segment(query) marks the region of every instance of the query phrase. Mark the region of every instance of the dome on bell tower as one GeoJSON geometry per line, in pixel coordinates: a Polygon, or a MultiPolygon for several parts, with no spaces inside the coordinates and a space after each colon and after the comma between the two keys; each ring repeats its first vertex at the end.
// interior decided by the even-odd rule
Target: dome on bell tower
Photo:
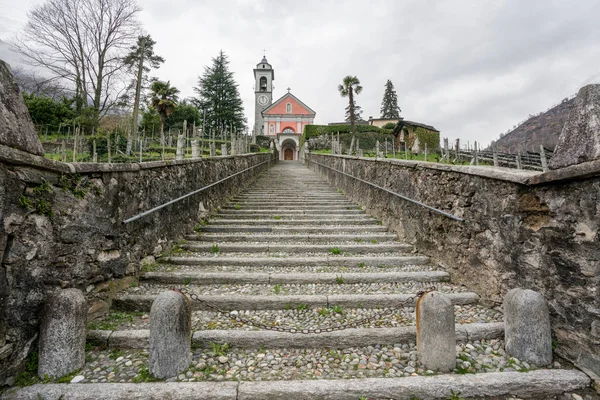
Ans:
{"type": "Polygon", "coordinates": [[[259,69],[272,69],[272,67],[269,63],[266,58],[264,55],[260,63],[258,63],[256,68],[259,69]]]}

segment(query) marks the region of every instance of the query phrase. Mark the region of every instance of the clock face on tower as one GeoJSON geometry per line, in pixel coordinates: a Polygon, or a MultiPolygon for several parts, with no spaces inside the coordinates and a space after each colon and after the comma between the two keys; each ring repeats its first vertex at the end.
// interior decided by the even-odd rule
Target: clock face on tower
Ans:
{"type": "Polygon", "coordinates": [[[261,105],[266,105],[268,101],[268,97],[265,95],[260,95],[258,98],[258,103],[261,105]]]}

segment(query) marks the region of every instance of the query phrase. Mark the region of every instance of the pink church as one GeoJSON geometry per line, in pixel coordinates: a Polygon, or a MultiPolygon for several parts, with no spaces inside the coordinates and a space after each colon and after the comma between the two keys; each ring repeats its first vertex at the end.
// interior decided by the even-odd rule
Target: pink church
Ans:
{"type": "Polygon", "coordinates": [[[299,140],[305,126],[313,123],[316,113],[309,107],[292,94],[288,88],[288,93],[283,96],[265,109],[262,113],[264,121],[264,131],[269,136],[275,137],[275,141],[276,147],[280,154],[280,159],[285,160],[298,160],[299,146],[299,140]]]}
{"type": "Polygon", "coordinates": [[[316,114],[313,110],[291,93],[288,87],[288,93],[272,103],[274,71],[265,56],[254,70],[255,82],[255,118],[254,135],[265,135],[271,138],[279,153],[279,160],[299,160],[299,142],[305,126],[313,123],[316,114]]]}

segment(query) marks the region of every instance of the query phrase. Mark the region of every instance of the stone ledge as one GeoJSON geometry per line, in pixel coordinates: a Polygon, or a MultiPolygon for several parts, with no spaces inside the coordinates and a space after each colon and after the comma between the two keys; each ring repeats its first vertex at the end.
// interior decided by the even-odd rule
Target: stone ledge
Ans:
{"type": "Polygon", "coordinates": [[[351,380],[338,379],[334,380],[271,381],[255,382],[218,382],[172,383],[164,382],[135,384],[131,383],[79,384],[39,384],[7,392],[3,398],[7,400],[19,400],[41,398],[48,400],[56,400],[60,398],[68,398],[72,400],[97,399],[115,400],[120,399],[139,399],[160,400],[164,399],[191,400],[252,400],[275,399],[298,400],[330,399],[343,400],[355,400],[363,396],[371,398],[408,398],[412,396],[432,400],[447,399],[451,393],[451,389],[465,397],[501,396],[510,394],[525,397],[536,395],[554,395],[589,387],[590,379],[584,374],[576,370],[538,370],[525,373],[511,372],[486,373],[462,375],[450,374],[425,377],[421,376],[401,378],[370,378],[351,380]]]}
{"type": "Polygon", "coordinates": [[[538,185],[566,180],[581,179],[597,176],[600,176],[600,160],[592,161],[560,169],[544,172],[540,172],[499,167],[467,166],[452,165],[420,161],[380,159],[342,155],[311,154],[310,157],[316,156],[337,157],[343,159],[348,159],[372,162],[381,162],[404,167],[416,169],[420,168],[448,172],[453,172],[516,183],[524,185],[538,185]]]}
{"type": "Polygon", "coordinates": [[[61,173],[82,173],[86,174],[90,173],[113,172],[137,172],[141,170],[151,169],[172,166],[192,164],[200,162],[213,161],[218,161],[226,159],[236,159],[264,155],[269,158],[270,153],[254,153],[231,156],[222,156],[210,158],[141,162],[143,163],[67,163],[56,161],[32,154],[0,144],[0,160],[9,164],[30,166],[61,173]]]}

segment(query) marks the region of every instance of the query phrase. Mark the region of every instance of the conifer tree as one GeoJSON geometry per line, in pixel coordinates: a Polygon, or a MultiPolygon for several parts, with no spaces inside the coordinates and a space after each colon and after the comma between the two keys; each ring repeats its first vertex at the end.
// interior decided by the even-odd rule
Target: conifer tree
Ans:
{"type": "Polygon", "coordinates": [[[130,48],[130,53],[125,57],[124,62],[127,67],[131,70],[136,70],[136,81],[132,120],[132,129],[128,133],[128,138],[126,154],[130,155],[132,143],[132,135],[137,134],[138,128],[138,116],[142,85],[145,80],[144,73],[150,72],[151,68],[158,68],[165,60],[164,58],[154,54],[153,46],[157,43],[148,35],[139,37],[136,45],[130,48]]]}
{"type": "MultiPolygon", "coordinates": [[[[354,98],[353,100],[354,120],[355,122],[362,121],[362,108],[356,104],[356,100],[354,98]]],[[[351,122],[350,113],[350,105],[348,105],[345,109],[345,121],[347,122],[351,122]]]]}
{"type": "Polygon", "coordinates": [[[236,130],[245,127],[246,120],[244,113],[243,104],[239,93],[238,86],[233,77],[233,73],[228,68],[229,62],[228,58],[222,50],[216,58],[213,58],[211,66],[206,66],[204,73],[198,80],[198,87],[194,88],[199,97],[197,103],[202,112],[206,114],[205,123],[206,129],[211,129],[219,131],[226,129],[230,131],[232,129],[236,130]]]}
{"type": "Polygon", "coordinates": [[[388,79],[385,86],[385,90],[382,102],[381,111],[381,118],[400,118],[400,113],[401,111],[398,105],[398,99],[392,82],[388,79]]]}

